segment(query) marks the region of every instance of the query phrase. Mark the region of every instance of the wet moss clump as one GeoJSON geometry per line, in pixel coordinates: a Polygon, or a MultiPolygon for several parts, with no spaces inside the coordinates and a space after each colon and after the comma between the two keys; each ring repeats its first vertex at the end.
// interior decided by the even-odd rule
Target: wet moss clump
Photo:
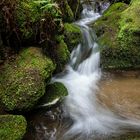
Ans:
{"type": "Polygon", "coordinates": [[[26,131],[27,123],[24,117],[19,115],[0,115],[0,139],[3,140],[22,140],[23,137],[26,131]]]}
{"type": "Polygon", "coordinates": [[[50,81],[49,80],[55,68],[55,66],[51,60],[42,54],[41,49],[32,47],[30,48],[24,49],[17,57],[15,61],[8,63],[5,64],[4,69],[1,74],[0,81],[0,100],[3,105],[5,110],[12,111],[14,110],[19,111],[27,111],[33,108],[33,106],[37,103],[38,99],[42,97],[45,93],[46,83],[50,81]]]}
{"type": "Polygon", "coordinates": [[[59,101],[61,101],[64,97],[68,95],[68,92],[66,88],[62,83],[56,82],[55,83],[49,84],[46,88],[46,92],[42,99],[40,100],[42,104],[44,104],[48,106],[52,105],[59,101]]]}
{"type": "Polygon", "coordinates": [[[79,26],[78,28],[78,26],[73,24],[65,23],[64,26],[64,39],[67,45],[68,45],[68,48],[71,52],[75,46],[76,47],[79,43],[80,43],[82,39],[82,36],[81,31],[79,26]]]}
{"type": "Polygon", "coordinates": [[[139,31],[140,27],[138,23],[139,23],[139,16],[138,14],[140,9],[139,6],[139,1],[135,0],[129,5],[128,5],[124,3],[116,3],[110,6],[108,10],[104,13],[102,17],[93,24],[93,27],[97,33],[98,41],[101,47],[101,64],[103,68],[108,69],[127,69],[129,68],[134,69],[140,67],[140,39],[139,31]]]}

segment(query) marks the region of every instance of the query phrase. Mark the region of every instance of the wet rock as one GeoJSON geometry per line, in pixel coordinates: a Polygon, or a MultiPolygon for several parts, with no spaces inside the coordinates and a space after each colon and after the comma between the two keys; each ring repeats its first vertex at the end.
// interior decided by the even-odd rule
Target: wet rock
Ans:
{"type": "Polygon", "coordinates": [[[68,93],[68,92],[66,88],[62,83],[56,82],[52,84],[49,84],[46,88],[46,92],[44,96],[42,97],[40,101],[41,101],[42,106],[47,106],[47,107],[51,106],[55,104],[59,101],[59,102],[63,100],[66,95],[67,97],[68,93]]]}
{"type": "Polygon", "coordinates": [[[103,68],[110,69],[117,69],[136,68],[140,67],[140,46],[139,48],[140,42],[139,43],[140,39],[139,31],[140,27],[138,23],[140,22],[139,19],[139,15],[138,15],[140,8],[139,9],[140,4],[138,0],[133,0],[130,6],[124,3],[116,3],[110,6],[108,10],[104,12],[103,16],[94,23],[93,22],[93,27],[96,32],[98,39],[98,41],[102,47],[101,48],[101,64],[103,68]]]}

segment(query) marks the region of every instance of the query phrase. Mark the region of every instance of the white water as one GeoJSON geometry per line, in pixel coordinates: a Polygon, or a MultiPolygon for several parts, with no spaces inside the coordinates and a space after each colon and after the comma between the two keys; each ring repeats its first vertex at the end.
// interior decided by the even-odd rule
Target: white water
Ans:
{"type": "Polygon", "coordinates": [[[63,76],[59,76],[53,79],[53,81],[58,81],[63,83],[67,87],[69,95],[66,98],[64,104],[64,109],[65,115],[73,120],[73,124],[69,130],[64,134],[64,139],[68,139],[69,136],[71,138],[76,136],[78,140],[77,134],[78,136],[80,133],[79,140],[83,139],[80,136],[86,136],[86,140],[93,136],[98,134],[101,135],[114,135],[122,133],[125,129],[130,128],[135,128],[140,129],[140,122],[136,120],[130,119],[122,118],[118,116],[103,106],[98,99],[96,95],[98,94],[98,83],[101,77],[101,71],[99,67],[100,59],[100,54],[98,50],[98,45],[95,41],[95,36],[93,31],[87,25],[95,20],[100,17],[100,14],[93,11],[90,6],[84,5],[84,9],[82,13],[82,19],[75,24],[79,25],[83,34],[83,41],[72,51],[70,63],[67,66],[65,74],[63,76]]]}

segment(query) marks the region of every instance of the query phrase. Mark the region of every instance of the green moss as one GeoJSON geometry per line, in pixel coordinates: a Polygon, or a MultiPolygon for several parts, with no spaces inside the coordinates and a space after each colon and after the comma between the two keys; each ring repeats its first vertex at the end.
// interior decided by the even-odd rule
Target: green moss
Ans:
{"type": "Polygon", "coordinates": [[[2,72],[2,76],[0,79],[1,82],[0,87],[1,88],[0,93],[0,98],[6,110],[19,110],[17,111],[27,110],[31,109],[37,102],[39,98],[43,96],[45,92],[46,83],[46,79],[48,81],[51,76],[51,75],[55,68],[55,66],[51,60],[42,54],[41,49],[32,47],[26,49],[22,51],[14,62],[5,65],[5,71],[2,72]]]}
{"type": "Polygon", "coordinates": [[[128,51],[132,53],[127,54],[129,55],[127,56],[130,57],[129,62],[133,68],[133,66],[140,66],[140,23],[139,25],[140,21],[139,15],[140,11],[140,1],[134,0],[129,8],[127,8],[123,13],[122,11],[120,25],[120,29],[118,33],[118,39],[120,42],[121,47],[126,49],[126,47],[128,51]]]}
{"type": "Polygon", "coordinates": [[[125,10],[127,7],[127,5],[123,3],[116,3],[114,4],[104,13],[102,17],[93,24],[93,28],[94,28],[97,34],[97,36],[99,39],[100,44],[103,46],[106,45],[104,46],[109,46],[109,47],[113,46],[117,47],[118,45],[117,37],[116,35],[119,29],[118,30],[119,25],[119,21],[121,18],[121,12],[125,10]]]}
{"type": "Polygon", "coordinates": [[[121,12],[125,10],[127,7],[127,5],[123,3],[116,3],[112,5],[111,5],[107,11],[106,10],[102,17],[93,24],[93,28],[94,28],[97,34],[99,45],[100,43],[101,49],[101,64],[103,68],[117,68],[124,67],[126,63],[126,61],[123,61],[123,55],[125,55],[120,53],[123,51],[119,46],[119,42],[117,38],[117,33],[119,30],[119,22],[121,19],[121,12]]]}
{"type": "Polygon", "coordinates": [[[75,46],[76,47],[80,42],[81,42],[82,38],[81,30],[80,29],[77,25],[66,23],[64,25],[64,39],[67,45],[68,45],[68,48],[71,52],[75,46]]]}
{"type": "Polygon", "coordinates": [[[35,42],[37,31],[39,30],[37,26],[39,26],[39,24],[42,17],[43,19],[44,13],[43,15],[43,10],[41,11],[40,7],[36,5],[33,1],[33,0],[29,1],[31,0],[22,0],[18,1],[18,2],[16,6],[16,13],[15,17],[17,22],[18,27],[21,33],[20,35],[22,42],[28,42],[30,45],[31,41],[32,43],[35,42]]]}
{"type": "Polygon", "coordinates": [[[58,43],[55,48],[54,52],[55,56],[55,61],[57,65],[56,70],[56,72],[59,72],[63,70],[65,65],[68,63],[70,57],[70,53],[68,49],[66,44],[63,39],[63,36],[59,36],[55,39],[59,42],[58,43]]]}
{"type": "Polygon", "coordinates": [[[132,68],[136,68],[140,67],[140,39],[140,27],[139,23],[140,21],[138,13],[140,12],[139,4],[140,3],[136,0],[128,7],[126,4],[122,3],[116,3],[110,6],[110,7],[103,15],[99,20],[93,24],[93,28],[94,28],[97,34],[99,43],[102,47],[101,48],[101,64],[103,68],[112,68],[119,69],[132,68]]]}
{"type": "Polygon", "coordinates": [[[0,31],[2,28],[5,34],[4,36],[6,41],[8,45],[12,46],[15,40],[17,46],[20,47],[21,45],[26,46],[24,45],[28,46],[33,44],[37,44],[45,40],[47,40],[51,38],[50,36],[52,36],[57,33],[62,32],[63,25],[62,22],[62,15],[61,10],[56,3],[55,4],[53,0],[17,0],[7,1],[5,0],[1,5],[1,10],[5,7],[7,7],[10,12],[9,16],[5,16],[6,14],[6,10],[3,10],[0,14],[0,23],[2,22],[4,24],[0,24],[0,27],[0,31]],[[6,19],[10,21],[7,23],[6,19]],[[10,44],[9,44],[9,40],[11,41],[10,44]],[[42,36],[43,33],[43,38],[42,36]]]}
{"type": "Polygon", "coordinates": [[[44,104],[50,105],[52,103],[54,103],[52,102],[56,100],[60,101],[66,96],[68,95],[68,92],[66,88],[62,83],[56,82],[52,84],[51,84],[46,87],[46,93],[44,97],[43,95],[43,99],[42,97],[41,102],[44,104]]]}
{"type": "Polygon", "coordinates": [[[25,118],[22,116],[14,115],[16,116],[12,115],[0,115],[0,139],[3,140],[22,140],[23,137],[26,131],[26,128],[27,124],[25,118]]]}

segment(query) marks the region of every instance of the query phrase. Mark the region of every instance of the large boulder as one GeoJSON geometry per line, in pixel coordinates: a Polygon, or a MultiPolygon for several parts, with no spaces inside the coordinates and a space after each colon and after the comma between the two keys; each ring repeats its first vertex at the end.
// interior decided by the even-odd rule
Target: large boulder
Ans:
{"type": "Polygon", "coordinates": [[[27,123],[24,117],[19,115],[0,115],[0,139],[3,140],[22,140],[24,135],[26,131],[27,123]]]}
{"type": "Polygon", "coordinates": [[[81,28],[74,24],[65,23],[64,26],[64,39],[67,45],[70,52],[75,48],[73,47],[75,47],[81,42],[82,38],[82,34],[80,29],[81,28]]]}
{"type": "Polygon", "coordinates": [[[32,109],[33,106],[37,103],[38,99],[43,96],[45,92],[46,84],[49,80],[55,68],[55,66],[50,58],[46,57],[42,52],[41,49],[33,47],[29,47],[31,48],[24,49],[17,57],[15,61],[8,63],[5,64],[4,69],[1,74],[0,81],[0,99],[5,109],[9,111],[14,111],[12,110],[21,111],[26,111],[32,109]]]}
{"type": "Polygon", "coordinates": [[[140,9],[140,4],[139,0],[133,0],[131,4],[129,5],[128,5],[124,3],[116,3],[110,6],[110,7],[103,15],[103,16],[92,25],[97,34],[98,40],[101,46],[101,64],[103,68],[110,69],[117,69],[136,68],[140,67],[140,33],[140,27],[139,23],[140,21],[138,13],[139,13],[140,9]]]}

